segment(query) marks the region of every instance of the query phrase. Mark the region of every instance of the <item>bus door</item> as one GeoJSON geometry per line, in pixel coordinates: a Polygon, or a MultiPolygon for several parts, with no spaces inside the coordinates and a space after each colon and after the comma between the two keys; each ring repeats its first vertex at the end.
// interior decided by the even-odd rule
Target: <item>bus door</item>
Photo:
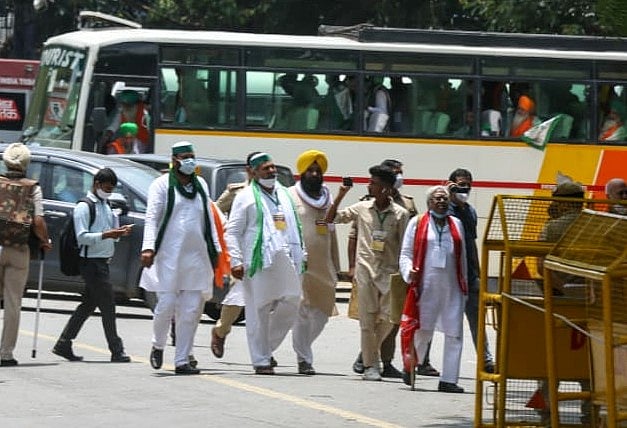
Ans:
{"type": "Polygon", "coordinates": [[[130,122],[137,124],[137,132],[135,138],[142,144],[136,144],[129,150],[140,150],[140,152],[153,152],[154,146],[154,123],[159,111],[157,78],[143,76],[100,74],[95,73],[93,77],[87,115],[92,120],[86,120],[83,150],[104,153],[118,153],[115,148],[120,146],[111,145],[115,140],[122,137],[120,127],[123,123],[130,122]]]}

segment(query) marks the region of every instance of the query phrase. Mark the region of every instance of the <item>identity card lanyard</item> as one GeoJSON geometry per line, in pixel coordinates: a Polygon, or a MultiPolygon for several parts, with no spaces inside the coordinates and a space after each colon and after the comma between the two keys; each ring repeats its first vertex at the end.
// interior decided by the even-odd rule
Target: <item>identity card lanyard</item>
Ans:
{"type": "Polygon", "coordinates": [[[385,247],[385,239],[388,233],[383,229],[384,223],[386,218],[389,213],[389,210],[382,214],[377,211],[376,213],[380,224],[380,230],[373,231],[373,238],[371,248],[374,251],[383,252],[385,247]]]}
{"type": "Polygon", "coordinates": [[[277,193],[274,193],[275,197],[269,193],[265,192],[265,194],[272,202],[276,206],[277,212],[273,216],[274,225],[277,230],[283,231],[287,229],[286,219],[281,207],[280,200],[277,193]]]}

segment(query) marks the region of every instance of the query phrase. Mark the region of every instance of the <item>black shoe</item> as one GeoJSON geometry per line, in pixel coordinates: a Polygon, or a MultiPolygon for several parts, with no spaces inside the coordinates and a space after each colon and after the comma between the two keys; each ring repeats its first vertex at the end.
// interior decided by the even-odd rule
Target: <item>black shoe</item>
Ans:
{"type": "Polygon", "coordinates": [[[183,364],[185,365],[177,366],[175,369],[175,374],[180,375],[195,375],[200,373],[200,369],[194,368],[192,367],[188,364],[183,364]]]}
{"type": "Polygon", "coordinates": [[[402,378],[403,374],[392,365],[391,362],[386,362],[388,363],[383,363],[383,369],[381,373],[381,376],[385,378],[402,378]]]}
{"type": "Polygon", "coordinates": [[[314,375],[316,374],[315,370],[311,364],[305,361],[300,361],[302,362],[298,362],[298,372],[299,374],[308,375],[314,375]]]}
{"type": "Polygon", "coordinates": [[[149,359],[150,359],[150,363],[153,369],[159,369],[162,367],[163,359],[163,350],[158,349],[154,347],[152,347],[149,359]]]}
{"type": "Polygon", "coordinates": [[[72,347],[70,341],[60,341],[55,344],[51,352],[66,359],[73,362],[76,361],[82,361],[84,357],[78,356],[73,353],[72,347]]]}
{"type": "Polygon", "coordinates": [[[127,363],[131,362],[131,358],[123,351],[120,352],[112,353],[110,362],[121,363],[127,363]]]}
{"type": "Polygon", "coordinates": [[[411,373],[407,371],[404,370],[402,373],[402,379],[405,384],[409,386],[413,385],[412,384],[411,379],[411,373]]]}
{"type": "Polygon", "coordinates": [[[278,362],[274,359],[275,358],[271,356],[270,361],[270,366],[273,368],[278,366],[278,362]]]}
{"type": "Polygon", "coordinates": [[[10,359],[1,359],[0,362],[0,366],[3,367],[7,367],[16,366],[18,365],[18,361],[12,358],[10,359]]]}
{"type": "Polygon", "coordinates": [[[365,370],[363,363],[362,355],[360,352],[352,367],[354,372],[358,374],[363,374],[365,370]]]}
{"type": "Polygon", "coordinates": [[[417,374],[424,376],[440,377],[440,372],[430,365],[430,363],[426,363],[417,366],[417,374]]]}
{"type": "Polygon", "coordinates": [[[189,364],[192,368],[196,368],[198,366],[198,362],[193,355],[190,354],[188,358],[189,364]]]}
{"type": "Polygon", "coordinates": [[[451,383],[440,381],[438,385],[438,392],[455,393],[464,393],[464,389],[453,383],[451,383]]]}

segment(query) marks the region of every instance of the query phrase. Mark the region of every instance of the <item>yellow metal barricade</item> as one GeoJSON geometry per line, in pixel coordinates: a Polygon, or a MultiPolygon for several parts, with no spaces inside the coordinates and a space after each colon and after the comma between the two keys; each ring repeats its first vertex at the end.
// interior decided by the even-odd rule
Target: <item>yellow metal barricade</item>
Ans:
{"type": "MultiPolygon", "coordinates": [[[[491,320],[496,336],[496,369],[494,373],[486,373],[482,354],[477,361],[477,377],[475,419],[475,427],[538,426],[590,426],[600,419],[591,417],[590,400],[595,395],[591,388],[591,356],[596,357],[599,351],[589,338],[589,312],[585,279],[564,275],[565,280],[555,280],[543,267],[549,268],[553,262],[551,258],[545,259],[556,246],[556,229],[562,234],[574,228],[584,208],[607,210],[607,201],[564,198],[509,196],[497,195],[494,200],[488,221],[482,248],[478,340],[477,349],[484,349],[486,319],[491,320]],[[497,270],[498,274],[496,281],[490,280],[489,274],[497,270]],[[558,396],[550,391],[560,391],[559,405],[554,398],[558,396]],[[555,215],[556,204],[560,206],[560,216],[555,215]]],[[[609,389],[616,391],[606,378],[605,393],[609,398],[609,389]]],[[[611,409],[607,406],[608,421],[611,409]]]]}

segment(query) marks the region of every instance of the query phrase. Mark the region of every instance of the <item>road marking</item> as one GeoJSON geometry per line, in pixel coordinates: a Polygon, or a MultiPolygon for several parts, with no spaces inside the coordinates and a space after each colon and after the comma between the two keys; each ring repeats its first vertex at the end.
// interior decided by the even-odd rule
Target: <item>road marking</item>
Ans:
{"type": "MultiPolygon", "coordinates": [[[[233,388],[263,396],[269,398],[278,399],[302,407],[323,412],[362,424],[380,428],[401,428],[401,426],[388,422],[366,416],[360,414],[310,400],[252,385],[235,380],[226,378],[216,374],[206,375],[202,375],[196,376],[196,378],[221,384],[233,388]]],[[[105,355],[110,355],[110,350],[73,341],[73,348],[77,348],[105,355]]],[[[146,358],[131,355],[131,361],[149,365],[149,360],[146,358]]],[[[50,342],[57,342],[57,337],[46,335],[39,333],[38,338],[44,339],[50,342]]],[[[20,330],[20,334],[32,337],[34,333],[30,331],[20,330]]],[[[162,369],[174,371],[174,366],[170,365],[164,365],[162,369]]]]}

